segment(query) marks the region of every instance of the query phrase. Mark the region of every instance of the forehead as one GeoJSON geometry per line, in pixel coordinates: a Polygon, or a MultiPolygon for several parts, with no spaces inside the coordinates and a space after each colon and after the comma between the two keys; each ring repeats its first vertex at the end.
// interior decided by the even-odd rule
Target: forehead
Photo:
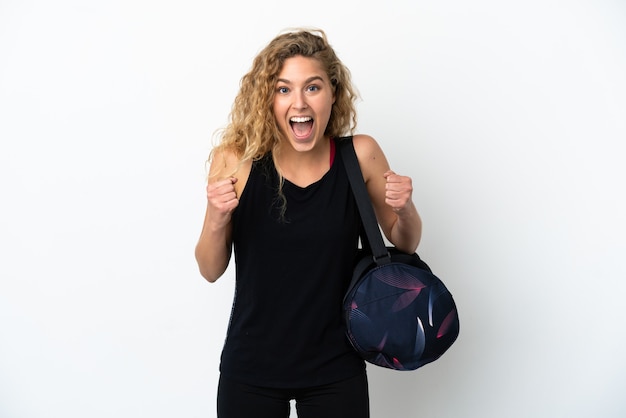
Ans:
{"type": "Polygon", "coordinates": [[[317,59],[303,56],[295,56],[286,59],[283,64],[278,76],[279,79],[291,81],[297,81],[303,79],[307,79],[313,76],[323,77],[326,81],[328,77],[324,69],[321,64],[317,59]]]}

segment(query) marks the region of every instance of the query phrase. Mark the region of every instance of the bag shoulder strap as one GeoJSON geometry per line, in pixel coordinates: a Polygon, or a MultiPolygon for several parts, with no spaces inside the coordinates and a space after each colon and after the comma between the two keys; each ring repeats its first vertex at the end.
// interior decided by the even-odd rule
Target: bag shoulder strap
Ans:
{"type": "Polygon", "coordinates": [[[391,258],[382,236],[368,192],[366,187],[352,140],[352,136],[338,138],[337,144],[341,154],[349,181],[355,198],[369,244],[372,250],[374,261],[379,265],[385,264],[391,262],[391,258]]]}

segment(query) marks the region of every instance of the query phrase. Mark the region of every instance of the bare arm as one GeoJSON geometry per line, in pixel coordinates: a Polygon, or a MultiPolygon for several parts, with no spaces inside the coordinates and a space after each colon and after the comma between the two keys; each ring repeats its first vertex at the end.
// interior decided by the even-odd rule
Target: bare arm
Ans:
{"type": "Polygon", "coordinates": [[[232,213],[238,205],[240,194],[247,178],[241,180],[237,177],[213,178],[213,174],[220,168],[226,173],[234,172],[239,163],[234,154],[224,151],[215,155],[211,164],[209,182],[206,188],[207,194],[207,208],[201,234],[195,249],[195,255],[201,275],[209,282],[214,282],[225,272],[230,260],[232,249],[232,213]]]}
{"type": "Polygon", "coordinates": [[[377,219],[383,232],[389,241],[400,250],[411,254],[416,250],[421,238],[422,226],[421,219],[412,200],[412,181],[410,177],[399,175],[390,170],[386,157],[377,142],[371,137],[364,135],[355,135],[354,144],[366,185],[376,213],[377,219]]]}

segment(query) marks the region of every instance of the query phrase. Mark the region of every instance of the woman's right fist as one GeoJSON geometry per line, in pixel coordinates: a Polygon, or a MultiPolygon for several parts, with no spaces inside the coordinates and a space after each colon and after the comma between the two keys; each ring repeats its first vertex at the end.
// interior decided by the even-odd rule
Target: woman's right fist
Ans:
{"type": "Polygon", "coordinates": [[[223,226],[229,222],[233,210],[237,207],[239,202],[234,185],[238,181],[234,176],[226,179],[210,183],[206,186],[208,205],[212,220],[216,226],[223,226]]]}

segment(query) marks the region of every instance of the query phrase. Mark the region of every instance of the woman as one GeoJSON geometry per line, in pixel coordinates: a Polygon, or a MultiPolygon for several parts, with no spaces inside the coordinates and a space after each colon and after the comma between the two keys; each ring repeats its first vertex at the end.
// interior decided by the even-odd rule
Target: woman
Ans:
{"type": "MultiPolygon", "coordinates": [[[[295,399],[299,417],[369,417],[369,405],[365,364],[353,351],[347,340],[341,314],[342,298],[350,279],[360,232],[360,220],[340,155],[335,153],[336,142],[343,135],[352,134],[356,125],[355,96],[348,70],[336,56],[323,31],[300,30],[279,35],[266,46],[254,60],[252,68],[243,78],[221,141],[212,151],[207,190],[208,203],[203,228],[195,253],[201,274],[212,283],[226,271],[234,247],[236,270],[236,291],[228,333],[222,353],[218,394],[218,414],[219,418],[272,417],[289,417],[290,399],[295,399]]],[[[416,250],[421,234],[421,220],[413,203],[411,179],[391,172],[383,151],[371,136],[355,134],[353,142],[378,221],[386,237],[398,248],[410,253],[416,250]]]]}

